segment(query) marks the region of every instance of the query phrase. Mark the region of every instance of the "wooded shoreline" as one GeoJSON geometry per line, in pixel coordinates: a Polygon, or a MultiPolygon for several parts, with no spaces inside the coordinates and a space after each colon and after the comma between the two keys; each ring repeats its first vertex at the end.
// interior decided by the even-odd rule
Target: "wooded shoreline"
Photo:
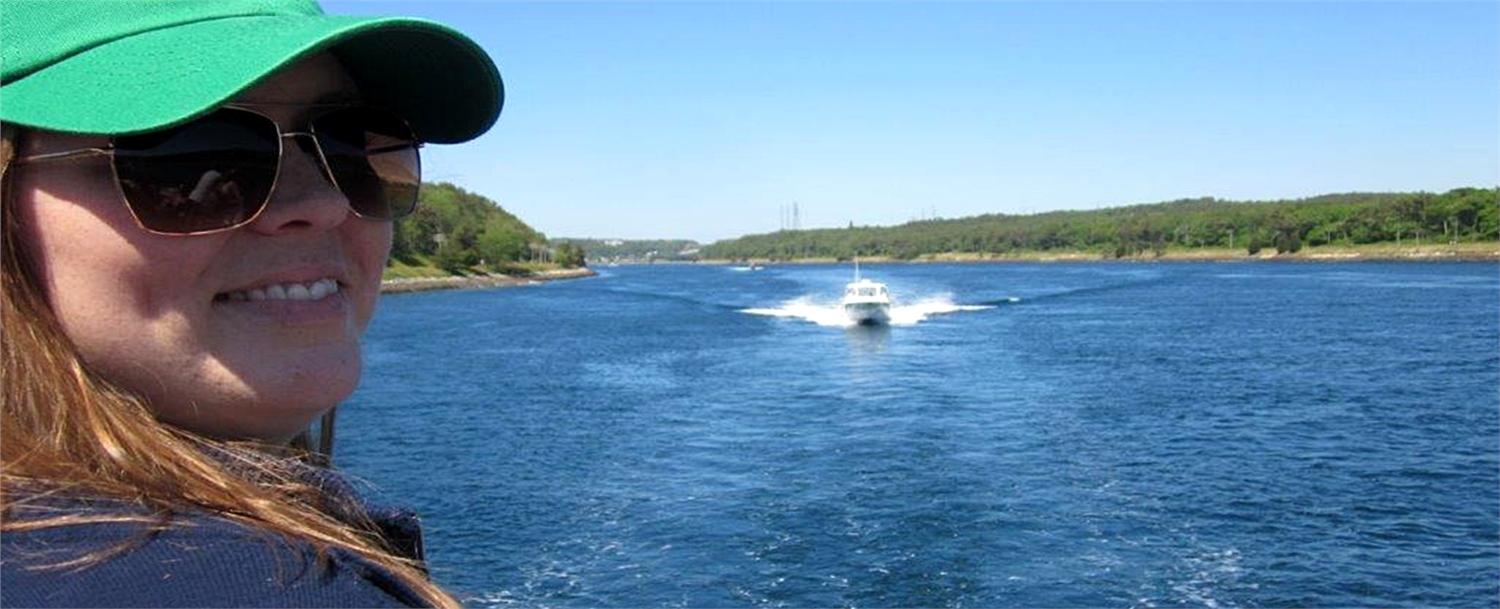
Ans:
{"type": "Polygon", "coordinates": [[[1272,250],[1281,255],[1324,248],[1365,257],[1404,259],[1430,255],[1427,246],[1452,246],[1454,256],[1471,254],[1470,245],[1492,249],[1500,240],[1500,188],[1456,188],[1444,193],[1348,193],[1278,201],[1230,201],[1208,198],[1087,210],[1059,211],[1025,215],[990,214],[960,218],[919,220],[896,226],[868,226],[781,231],[744,236],[703,246],[700,259],[770,259],[841,258],[882,256],[902,260],[954,256],[953,252],[992,252],[999,258],[1068,255],[1072,253],[1122,259],[1160,259],[1183,255],[1173,252],[1232,252],[1227,259],[1246,259],[1272,250]]]}
{"type": "MultiPolygon", "coordinates": [[[[996,253],[952,252],[920,255],[914,258],[906,259],[883,256],[860,256],[860,262],[881,263],[987,263],[1112,262],[1132,263],[1149,262],[1246,262],[1269,261],[1296,262],[1353,262],[1386,261],[1429,262],[1448,261],[1500,261],[1500,243],[1468,243],[1454,244],[1398,245],[1389,243],[1354,246],[1329,246],[1305,248],[1297,252],[1277,253],[1274,249],[1264,250],[1252,256],[1243,249],[1214,248],[1170,249],[1158,255],[1148,251],[1116,258],[1112,252],[1094,252],[1071,250],[1060,250],[996,253]]],[[[818,257],[788,259],[766,258],[726,259],[705,259],[698,262],[705,264],[740,264],[752,262],[760,264],[829,264],[849,261],[841,258],[818,257]]]]}

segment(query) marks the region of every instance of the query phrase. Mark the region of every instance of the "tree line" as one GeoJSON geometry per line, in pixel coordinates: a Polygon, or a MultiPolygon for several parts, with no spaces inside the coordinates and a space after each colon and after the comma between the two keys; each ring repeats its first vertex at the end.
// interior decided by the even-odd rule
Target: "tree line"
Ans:
{"type": "Polygon", "coordinates": [[[1168,249],[1216,248],[1243,249],[1251,255],[1270,248],[1280,252],[1296,252],[1305,246],[1366,244],[1383,242],[1410,243],[1493,241],[1500,239],[1500,209],[1495,188],[1459,188],[1443,193],[1359,193],[1333,194],[1295,200],[1261,201],[1231,201],[1203,198],[1084,211],[1062,211],[1028,215],[991,214],[957,219],[915,221],[898,226],[782,231],[717,242],[702,248],[702,258],[724,259],[882,256],[908,260],[924,254],[1077,251],[1096,253],[1105,258],[1163,254],[1168,249]]]}
{"type": "Polygon", "coordinates": [[[691,240],[673,239],[641,240],[569,238],[554,238],[551,243],[560,247],[570,245],[578,247],[585,251],[589,260],[599,262],[624,262],[696,260],[701,247],[699,243],[691,240]]]}
{"type": "Polygon", "coordinates": [[[494,271],[505,271],[522,262],[551,262],[566,266],[583,266],[584,250],[572,245],[549,246],[546,236],[487,198],[447,182],[423,183],[419,196],[419,204],[414,213],[396,222],[391,257],[410,264],[418,263],[418,257],[425,257],[437,266],[453,273],[465,272],[476,267],[494,271]]]}

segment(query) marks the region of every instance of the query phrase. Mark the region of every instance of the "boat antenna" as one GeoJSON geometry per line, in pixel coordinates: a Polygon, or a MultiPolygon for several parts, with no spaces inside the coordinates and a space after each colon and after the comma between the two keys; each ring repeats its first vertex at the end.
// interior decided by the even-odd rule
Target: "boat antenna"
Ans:
{"type": "Polygon", "coordinates": [[[854,263],[854,279],[856,282],[860,280],[859,265],[857,255],[853,257],[854,263]]]}

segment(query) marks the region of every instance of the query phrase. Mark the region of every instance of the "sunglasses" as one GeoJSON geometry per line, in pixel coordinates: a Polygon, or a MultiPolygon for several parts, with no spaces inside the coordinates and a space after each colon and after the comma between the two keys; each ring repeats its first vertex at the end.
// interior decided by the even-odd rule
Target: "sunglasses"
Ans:
{"type": "Polygon", "coordinates": [[[136,223],[147,232],[168,235],[199,235],[231,230],[253,222],[266,208],[275,188],[283,155],[283,141],[291,138],[318,161],[325,176],[346,198],[354,214],[365,218],[394,219],[409,215],[416,207],[420,180],[420,144],[410,126],[394,112],[375,107],[342,105],[313,116],[304,132],[283,132],[273,119],[243,105],[228,105],[183,125],[143,134],[113,137],[108,146],[36,155],[16,160],[18,164],[85,156],[110,155],[115,181],[136,223]]]}

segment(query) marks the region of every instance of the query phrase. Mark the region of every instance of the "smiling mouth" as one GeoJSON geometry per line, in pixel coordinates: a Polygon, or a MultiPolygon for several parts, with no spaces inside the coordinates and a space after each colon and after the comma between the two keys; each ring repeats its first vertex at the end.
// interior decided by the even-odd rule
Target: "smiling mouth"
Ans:
{"type": "Polygon", "coordinates": [[[320,300],[340,292],[343,286],[336,280],[331,278],[326,278],[306,283],[291,282],[270,284],[249,289],[226,292],[215,295],[214,302],[241,302],[264,301],[313,301],[320,300]]]}

